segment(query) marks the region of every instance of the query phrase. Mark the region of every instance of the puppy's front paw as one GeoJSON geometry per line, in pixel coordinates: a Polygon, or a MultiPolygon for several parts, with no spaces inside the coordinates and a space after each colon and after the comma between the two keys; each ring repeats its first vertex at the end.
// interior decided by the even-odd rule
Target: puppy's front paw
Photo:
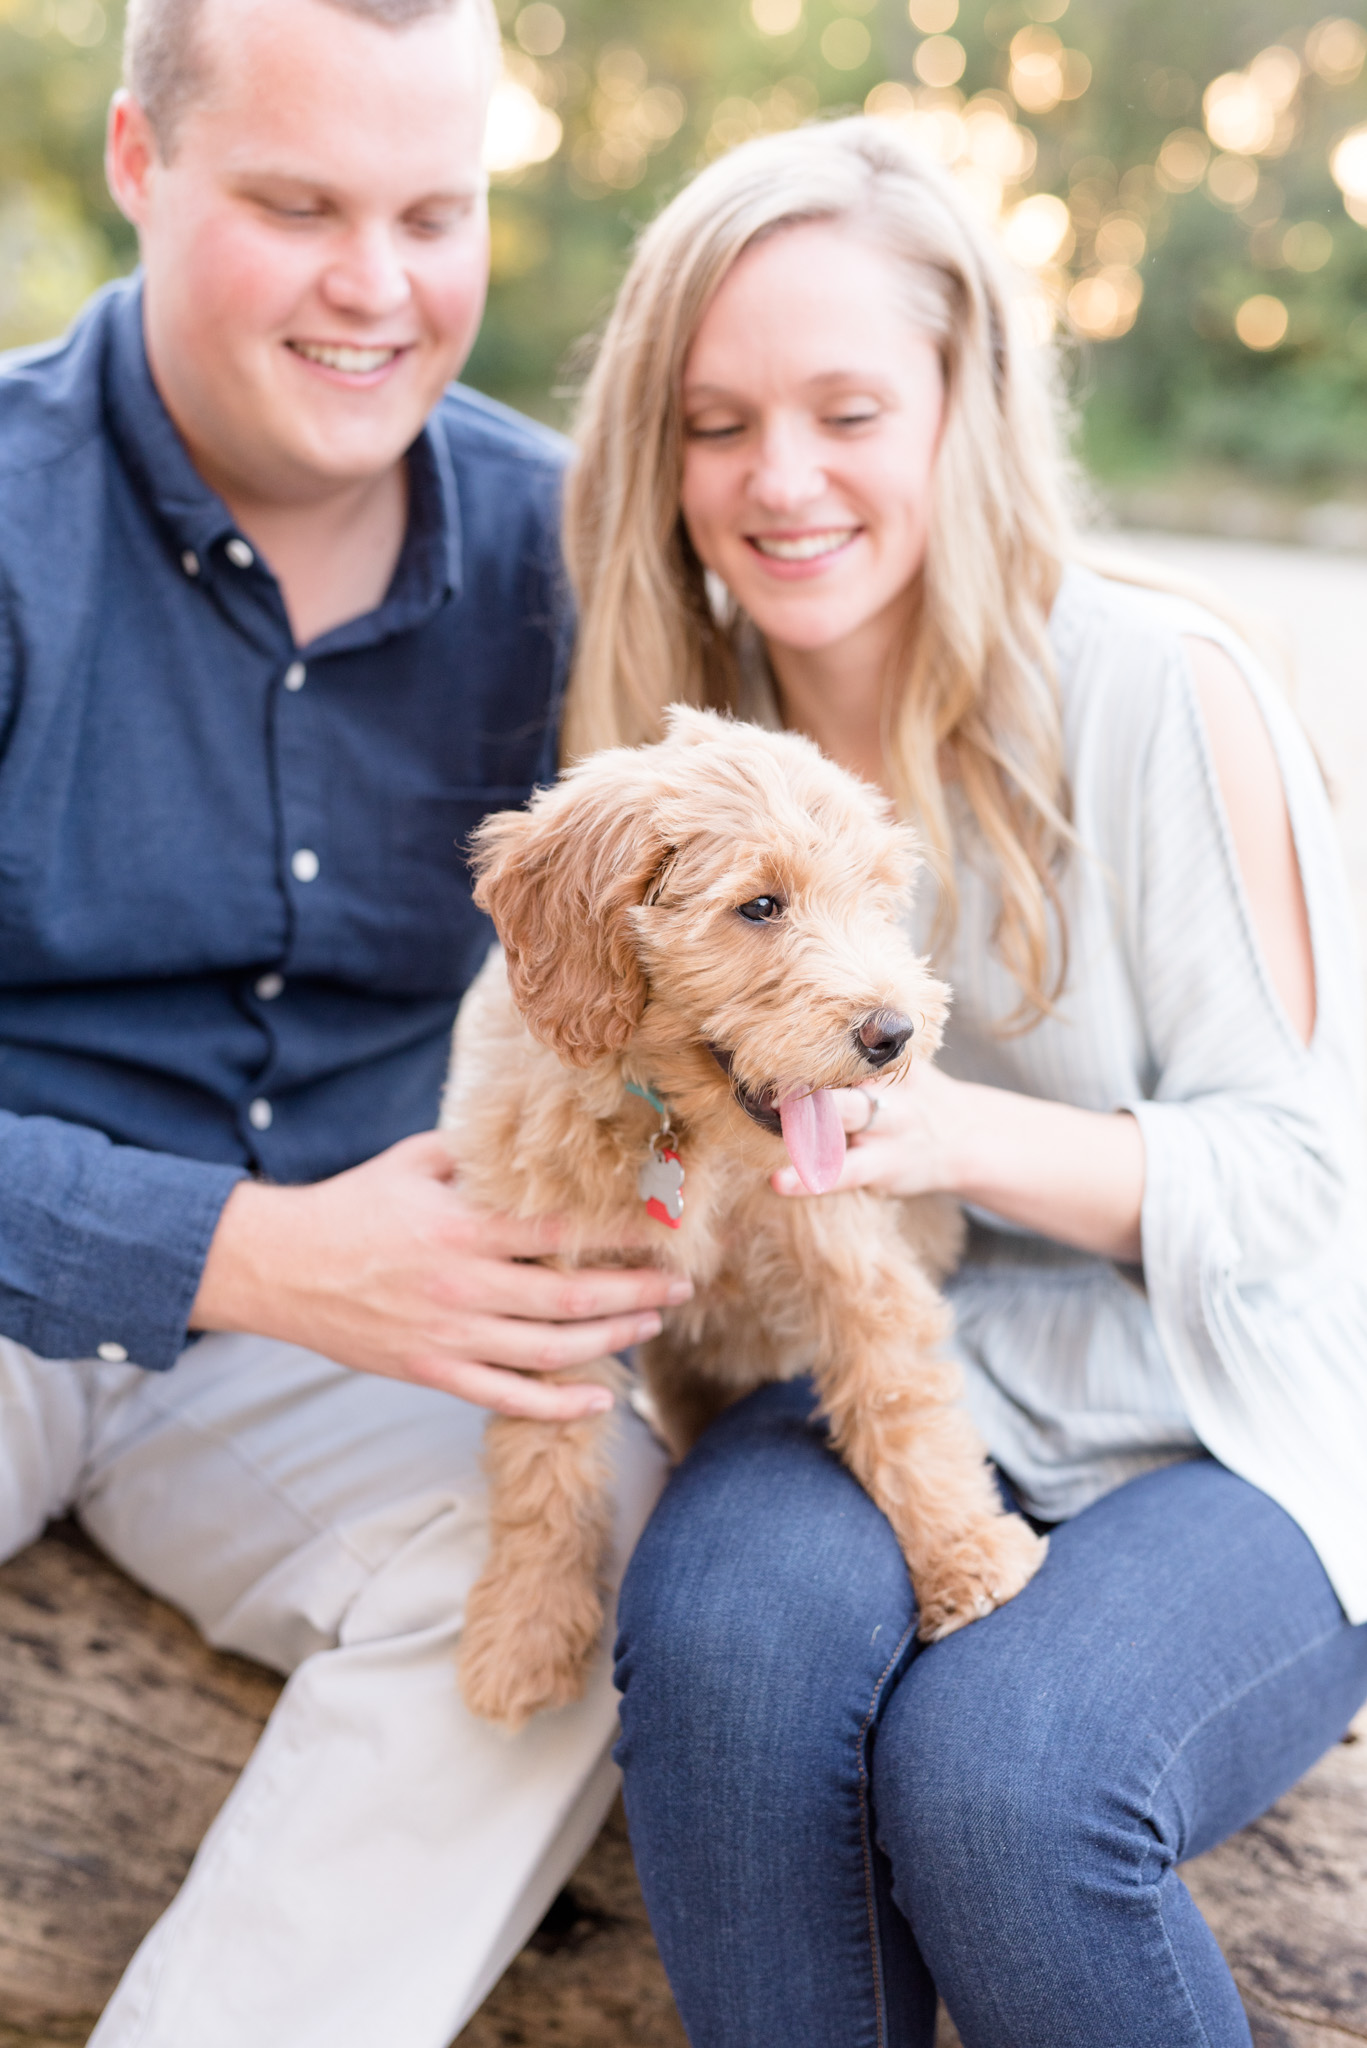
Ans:
{"type": "Polygon", "coordinates": [[[1004,1515],[982,1525],[935,1558],[915,1576],[920,1615],[917,1634],[925,1642],[936,1641],[992,1611],[1019,1593],[1043,1563],[1048,1547],[1047,1538],[1036,1535],[1020,1516],[1004,1515]]]}
{"type": "Polygon", "coordinates": [[[524,1576],[485,1574],[470,1596],[458,1654],[458,1672],[464,1701],[472,1713],[516,1733],[535,1713],[567,1706],[582,1696],[588,1667],[603,1627],[602,1601],[595,1586],[558,1579],[551,1588],[543,1581],[531,1588],[524,1576]]]}

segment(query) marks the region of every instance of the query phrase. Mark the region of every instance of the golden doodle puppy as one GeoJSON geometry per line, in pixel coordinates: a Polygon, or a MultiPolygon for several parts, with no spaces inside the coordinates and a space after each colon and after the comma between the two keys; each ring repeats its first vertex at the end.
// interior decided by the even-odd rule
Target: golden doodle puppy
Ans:
{"type": "MultiPolygon", "coordinates": [[[[663,743],[591,756],[523,810],[487,818],[474,839],[478,892],[502,939],[463,1005],[445,1114],[468,1196],[495,1211],[568,1219],[567,1265],[591,1261],[633,1235],[647,1258],[691,1277],[696,1293],[642,1352],[643,1377],[669,1442],[680,1455],[719,1410],[762,1382],[811,1371],[834,1448],[891,1522],[912,1573],[924,1639],[939,1638],[1015,1595],[1038,1568],[1046,1546],[1019,1517],[1004,1513],[978,1438],[957,1403],[958,1373],[939,1351],[949,1320],[933,1281],[957,1256],[958,1210],[934,1197],[902,1202],[859,1190],[807,1202],[775,1196],[768,1178],[787,1156],[812,1194],[828,1193],[839,1176],[846,1140],[831,1089],[895,1080],[937,1047],[947,994],[911,951],[902,923],[916,852],[881,796],[832,764],[806,739],[676,707],[663,743]]],[[[610,1523],[607,1418],[559,1424],[496,1416],[486,1430],[492,1552],[468,1605],[459,1664],[465,1700],[475,1712],[510,1726],[577,1697],[603,1625],[602,1577],[610,1523]]],[[[588,1376],[621,1386],[622,1368],[607,1359],[588,1376]]]]}

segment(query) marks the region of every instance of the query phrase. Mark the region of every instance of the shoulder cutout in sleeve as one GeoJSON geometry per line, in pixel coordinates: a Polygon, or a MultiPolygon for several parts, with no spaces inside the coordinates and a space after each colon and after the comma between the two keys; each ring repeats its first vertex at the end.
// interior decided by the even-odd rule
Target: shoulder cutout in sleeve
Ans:
{"type": "Polygon", "coordinates": [[[1316,990],[1309,922],[1287,804],[1275,751],[1253,694],[1229,653],[1209,639],[1183,636],[1196,693],[1250,910],[1271,982],[1301,1043],[1308,1044],[1315,1026],[1316,990]]]}

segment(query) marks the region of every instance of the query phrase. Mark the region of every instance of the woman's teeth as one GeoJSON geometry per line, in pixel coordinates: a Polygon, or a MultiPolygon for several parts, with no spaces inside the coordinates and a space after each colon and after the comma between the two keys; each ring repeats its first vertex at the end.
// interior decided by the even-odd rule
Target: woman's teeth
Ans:
{"type": "Polygon", "coordinates": [[[858,531],[857,527],[808,533],[788,538],[754,535],[749,537],[758,551],[769,557],[784,561],[807,561],[836,551],[851,540],[858,531]]]}
{"type": "Polygon", "coordinates": [[[396,358],[401,351],[397,347],[365,348],[351,346],[312,344],[295,341],[290,346],[308,360],[343,373],[359,375],[372,373],[386,366],[396,358]]]}

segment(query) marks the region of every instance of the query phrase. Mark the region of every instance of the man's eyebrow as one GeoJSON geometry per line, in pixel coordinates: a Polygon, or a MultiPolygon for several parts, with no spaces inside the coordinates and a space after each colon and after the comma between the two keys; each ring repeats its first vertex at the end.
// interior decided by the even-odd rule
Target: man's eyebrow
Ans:
{"type": "MultiPolygon", "coordinates": [[[[228,175],[235,185],[285,187],[330,199],[345,199],[346,193],[326,179],[302,170],[261,163],[245,163],[229,169],[228,175]]],[[[480,196],[485,188],[485,181],[477,176],[463,184],[422,194],[410,201],[404,210],[409,212],[415,208],[459,204],[480,196]]]]}

